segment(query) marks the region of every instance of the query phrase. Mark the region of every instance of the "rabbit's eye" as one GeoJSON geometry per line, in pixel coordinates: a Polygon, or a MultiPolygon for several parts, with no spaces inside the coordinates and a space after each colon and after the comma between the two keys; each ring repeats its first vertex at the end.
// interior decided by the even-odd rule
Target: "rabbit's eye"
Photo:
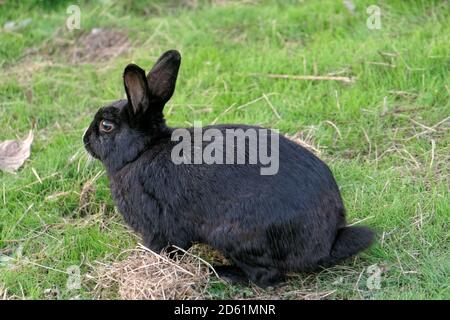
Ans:
{"type": "Polygon", "coordinates": [[[115,127],[114,123],[110,121],[106,120],[102,120],[100,123],[99,127],[101,131],[108,133],[112,131],[115,127]]]}

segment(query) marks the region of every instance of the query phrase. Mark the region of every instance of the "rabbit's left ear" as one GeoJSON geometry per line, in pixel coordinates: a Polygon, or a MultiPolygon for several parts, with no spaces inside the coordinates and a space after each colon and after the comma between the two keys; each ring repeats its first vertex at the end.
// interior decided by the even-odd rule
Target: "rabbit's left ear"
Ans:
{"type": "Polygon", "coordinates": [[[142,114],[146,112],[149,107],[149,90],[146,77],[145,75],[145,71],[138,66],[134,64],[129,64],[125,69],[123,74],[124,84],[129,104],[131,107],[133,114],[142,114]]]}
{"type": "Polygon", "coordinates": [[[148,74],[147,77],[148,84],[152,101],[153,101],[162,109],[165,103],[170,99],[174,92],[178,73],[181,61],[181,56],[179,52],[175,50],[169,50],[160,56],[160,57],[148,74]]]}

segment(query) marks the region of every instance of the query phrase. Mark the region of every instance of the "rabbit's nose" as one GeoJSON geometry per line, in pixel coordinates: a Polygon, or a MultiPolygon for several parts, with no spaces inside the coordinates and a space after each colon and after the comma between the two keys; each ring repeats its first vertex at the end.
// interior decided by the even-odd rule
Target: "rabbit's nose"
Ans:
{"type": "Polygon", "coordinates": [[[89,144],[89,138],[87,134],[89,130],[89,127],[87,127],[84,131],[83,135],[82,136],[82,141],[84,145],[89,144]]]}
{"type": "Polygon", "coordinates": [[[83,138],[83,140],[85,136],[89,128],[90,127],[86,127],[82,136],[83,138]]]}

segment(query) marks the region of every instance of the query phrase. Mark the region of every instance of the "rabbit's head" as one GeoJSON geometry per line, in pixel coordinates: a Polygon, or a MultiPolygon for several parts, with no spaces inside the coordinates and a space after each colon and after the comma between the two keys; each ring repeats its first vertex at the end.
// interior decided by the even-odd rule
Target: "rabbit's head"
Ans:
{"type": "Polygon", "coordinates": [[[163,108],[174,92],[178,72],[181,60],[180,54],[173,49],[163,54],[146,76],[145,71],[136,65],[130,64],[125,68],[123,76],[127,99],[119,100],[100,109],[84,135],[83,139],[85,147],[92,156],[102,161],[108,170],[115,171],[139,157],[142,152],[151,144],[168,133],[163,116],[163,108]]]}

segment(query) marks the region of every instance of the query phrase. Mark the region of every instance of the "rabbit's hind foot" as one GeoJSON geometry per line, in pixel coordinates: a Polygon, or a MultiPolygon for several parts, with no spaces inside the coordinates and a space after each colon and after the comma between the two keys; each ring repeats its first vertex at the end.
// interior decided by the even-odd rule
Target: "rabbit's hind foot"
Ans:
{"type": "Polygon", "coordinates": [[[285,280],[285,277],[281,271],[277,269],[272,267],[254,266],[250,266],[241,263],[239,266],[219,266],[215,268],[216,272],[218,273],[221,278],[233,284],[241,284],[248,285],[250,281],[261,288],[277,287],[281,283],[285,280]]]}
{"type": "Polygon", "coordinates": [[[245,273],[239,268],[235,266],[229,265],[217,265],[219,266],[214,266],[214,269],[218,275],[220,279],[221,279],[233,285],[240,284],[248,284],[249,280],[245,273]]]}
{"type": "Polygon", "coordinates": [[[286,279],[282,272],[275,268],[254,267],[247,273],[249,277],[251,282],[262,288],[267,289],[270,287],[276,287],[286,279]]]}

